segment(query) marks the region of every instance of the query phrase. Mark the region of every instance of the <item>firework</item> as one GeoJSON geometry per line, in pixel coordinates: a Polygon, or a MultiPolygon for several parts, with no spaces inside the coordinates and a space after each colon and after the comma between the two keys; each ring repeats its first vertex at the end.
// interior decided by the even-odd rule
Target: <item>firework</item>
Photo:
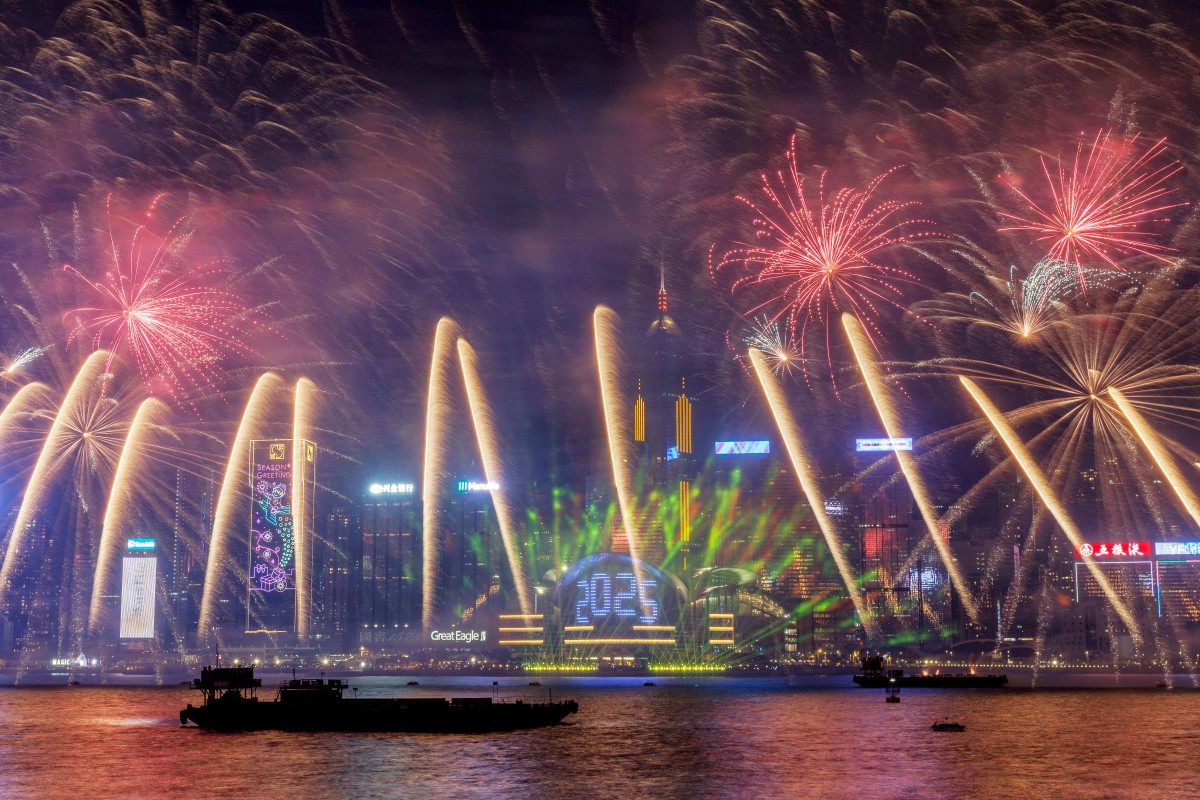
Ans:
{"type": "MultiPolygon", "coordinates": [[[[1012,427],[987,396],[970,378],[960,376],[959,380],[991,424],[1049,511],[1075,548],[1080,548],[1084,543],[1083,535],[1059,499],[1048,480],[1012,427]]],[[[1141,641],[1141,633],[1135,617],[1113,587],[1104,573],[1090,556],[1085,556],[1084,560],[1093,577],[1134,638],[1141,641]]]]}
{"type": "Polygon", "coordinates": [[[26,367],[48,351],[50,347],[29,347],[10,359],[3,359],[6,363],[0,369],[0,378],[6,378],[13,380],[16,373],[23,372],[26,367]]]}
{"type": "Polygon", "coordinates": [[[879,635],[878,625],[863,597],[855,578],[853,570],[845,554],[835,524],[826,511],[824,498],[817,479],[809,446],[803,436],[802,427],[796,423],[779,383],[769,366],[766,357],[759,351],[750,349],[749,357],[784,443],[787,452],[813,514],[826,541],[843,583],[867,634],[873,638],[879,635]]]}
{"type": "Polygon", "coordinates": [[[765,315],[760,315],[755,321],[754,326],[743,339],[743,343],[746,348],[756,350],[763,354],[775,374],[780,375],[786,373],[790,374],[800,363],[801,359],[790,338],[777,322],[771,320],[765,315]]]}
{"type": "MultiPolygon", "coordinates": [[[[238,296],[216,286],[228,278],[228,271],[219,260],[191,264],[184,256],[192,234],[185,218],[177,221],[164,236],[157,236],[145,225],[139,225],[126,245],[120,244],[112,223],[109,197],[108,219],[110,268],[100,280],[91,280],[71,264],[64,268],[81,278],[95,293],[97,305],[74,308],[67,316],[76,320],[67,342],[88,335],[93,348],[109,350],[109,365],[118,352],[130,353],[144,380],[152,388],[160,387],[174,401],[184,400],[190,389],[214,389],[220,363],[229,356],[246,356],[252,352],[244,342],[251,314],[238,296]]],[[[156,198],[146,213],[151,216],[160,198],[156,198]]]]}
{"type": "Polygon", "coordinates": [[[898,301],[901,283],[916,283],[915,276],[902,269],[873,261],[884,250],[938,235],[922,227],[932,224],[925,220],[903,219],[903,212],[917,203],[877,200],[874,193],[895,168],[873,179],[864,191],[842,188],[827,201],[824,173],[819,181],[815,206],[810,204],[796,158],[796,142],[794,136],[787,154],[787,170],[772,177],[761,175],[760,199],[738,197],[755,213],[756,244],[745,243],[726,252],[712,268],[714,273],[730,266],[743,274],[733,282],[732,291],[759,288],[770,294],[747,311],[751,314],[765,311],[769,323],[786,319],[788,334],[799,347],[802,370],[808,378],[804,364],[812,325],[823,329],[831,378],[833,371],[829,350],[829,322],[844,311],[852,314],[863,323],[873,344],[882,331],[876,320],[884,306],[906,311],[898,301]]]}
{"type": "Polygon", "coordinates": [[[1048,257],[1076,265],[1079,283],[1086,288],[1085,261],[1100,261],[1120,271],[1116,257],[1143,254],[1166,264],[1172,261],[1165,256],[1174,250],[1150,241],[1153,234],[1143,228],[1146,224],[1163,220],[1162,213],[1187,204],[1169,201],[1174,190],[1167,181],[1183,169],[1177,162],[1159,163],[1166,149],[1164,138],[1140,152],[1137,135],[1127,139],[1103,130],[1088,147],[1081,143],[1070,166],[1059,162],[1054,169],[1041,160],[1050,198],[1041,205],[1018,187],[1011,187],[1029,207],[1024,215],[1001,213],[1013,223],[1000,231],[1031,231],[1038,242],[1048,243],[1048,257]]]}
{"type": "Polygon", "coordinates": [[[1010,267],[1007,279],[997,276],[991,268],[973,258],[967,258],[982,272],[982,279],[971,292],[946,292],[933,299],[915,304],[912,310],[933,325],[940,327],[963,323],[1006,332],[1018,341],[1027,341],[1069,316],[1071,305],[1083,292],[1083,284],[1093,287],[1116,288],[1120,282],[1128,282],[1130,275],[1105,268],[1083,267],[1053,258],[1041,259],[1024,278],[1015,266],[1010,267]]]}
{"type": "MultiPolygon", "coordinates": [[[[965,609],[973,622],[978,622],[979,612],[970,589],[954,556],[947,537],[941,535],[938,515],[934,509],[931,498],[911,453],[897,448],[894,453],[930,536],[955,588],[959,593],[965,609]]],[[[881,369],[868,352],[866,331],[851,314],[843,314],[842,321],[856,361],[888,437],[895,439],[902,435],[899,416],[887,391],[887,382],[881,369]]]]}

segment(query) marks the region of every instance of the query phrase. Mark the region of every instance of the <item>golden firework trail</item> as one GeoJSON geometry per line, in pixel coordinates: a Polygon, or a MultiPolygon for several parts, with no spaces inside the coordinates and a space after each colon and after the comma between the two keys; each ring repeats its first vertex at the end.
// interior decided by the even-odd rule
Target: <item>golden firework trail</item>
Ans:
{"type": "Polygon", "coordinates": [[[751,348],[749,357],[767,400],[794,469],[851,600],[869,638],[878,638],[879,630],[875,620],[864,600],[857,584],[854,573],[845,555],[835,527],[825,509],[824,498],[812,469],[814,463],[802,434],[791,413],[776,375],[770,365],[769,359],[761,351],[751,348]]]}
{"type": "Polygon", "coordinates": [[[121,452],[105,512],[97,554],[88,619],[88,632],[96,634],[102,624],[103,598],[111,592],[121,537],[132,529],[132,515],[137,475],[148,455],[147,436],[151,430],[165,423],[170,409],[160,400],[151,398],[143,401],[138,408],[121,452]]]}
{"type": "Polygon", "coordinates": [[[88,417],[87,400],[90,393],[97,390],[104,376],[108,353],[101,349],[90,354],[76,375],[56,415],[33,469],[18,512],[0,572],[0,602],[6,597],[19,556],[34,515],[44,502],[47,489],[60,464],[59,455],[72,447],[72,441],[78,436],[89,437],[89,431],[77,432],[79,421],[88,417]]]}
{"type": "Polygon", "coordinates": [[[316,385],[308,378],[299,378],[294,389],[292,492],[292,516],[296,565],[297,634],[301,637],[307,637],[311,627],[311,590],[312,582],[311,567],[312,563],[311,540],[313,533],[311,529],[313,499],[308,497],[307,465],[307,446],[312,440],[311,436],[315,411],[316,385]]]}
{"type": "Polygon", "coordinates": [[[440,498],[442,488],[449,478],[447,465],[449,430],[451,419],[451,391],[452,365],[455,343],[459,337],[459,327],[450,317],[443,317],[437,324],[432,355],[428,388],[422,497],[423,505],[422,534],[423,546],[422,605],[422,628],[427,631],[432,629],[435,621],[437,583],[439,575],[438,540],[442,528],[443,510],[440,498]]]}
{"type": "MultiPolygon", "coordinates": [[[[622,525],[629,543],[630,553],[636,564],[640,561],[639,521],[637,517],[633,474],[635,461],[632,446],[633,438],[625,408],[619,364],[620,340],[618,315],[609,307],[599,304],[594,311],[593,321],[597,364],[609,451],[622,525]]],[[[637,576],[640,585],[642,576],[637,576]]]]}
{"type": "Polygon", "coordinates": [[[1109,387],[1107,391],[1132,428],[1139,440],[1157,465],[1185,509],[1200,528],[1200,503],[1178,469],[1159,436],[1147,422],[1141,413],[1117,387],[1109,387]]]}
{"type": "MultiPolygon", "coordinates": [[[[932,540],[972,622],[979,623],[979,612],[972,593],[951,550],[949,541],[940,532],[940,521],[914,459],[909,451],[896,449],[894,454],[920,512],[929,536],[932,540]]],[[[887,390],[885,380],[876,362],[871,356],[872,347],[866,331],[854,315],[844,312],[842,322],[864,381],[888,437],[894,439],[902,437],[900,421],[887,390]]]]}
{"type": "Polygon", "coordinates": [[[516,538],[516,516],[508,496],[513,490],[505,472],[493,408],[488,399],[478,372],[477,354],[465,339],[460,338],[456,343],[471,414],[487,482],[495,487],[490,492],[496,512],[501,537],[506,553],[522,614],[533,614],[533,594],[522,563],[521,555],[516,538]]]}
{"type": "MultiPolygon", "coordinates": [[[[1077,551],[1084,543],[1083,536],[1063,505],[1053,492],[1049,482],[1008,421],[982,390],[969,377],[959,376],[960,381],[1000,437],[1043,503],[1077,551]]],[[[1143,639],[1135,617],[1116,592],[1105,574],[1090,556],[1082,556],[1084,562],[1111,605],[1133,637],[1140,645],[1143,639]]]]}
{"type": "Polygon", "coordinates": [[[215,511],[212,535],[199,616],[199,637],[204,640],[215,624],[216,602],[220,586],[224,581],[229,542],[240,533],[239,522],[246,518],[245,501],[249,498],[244,474],[250,459],[250,447],[254,432],[264,424],[266,417],[266,408],[272,394],[282,389],[282,381],[276,374],[267,372],[260,376],[251,393],[241,419],[227,465],[215,511]]]}
{"type": "Polygon", "coordinates": [[[45,406],[38,405],[39,399],[49,402],[51,393],[49,387],[39,382],[33,382],[24,385],[16,392],[0,412],[0,452],[4,452],[4,448],[8,443],[8,438],[20,418],[45,406]]]}

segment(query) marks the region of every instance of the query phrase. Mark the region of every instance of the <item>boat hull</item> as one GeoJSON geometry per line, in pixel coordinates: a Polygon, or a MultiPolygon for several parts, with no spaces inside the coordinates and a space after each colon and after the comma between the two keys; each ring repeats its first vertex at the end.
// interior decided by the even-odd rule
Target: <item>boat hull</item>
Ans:
{"type": "Polygon", "coordinates": [[[274,730],[291,731],[401,732],[422,733],[473,733],[521,730],[558,724],[579,708],[574,701],[551,703],[494,703],[475,700],[458,702],[444,699],[378,700],[341,699],[333,702],[316,704],[250,700],[219,701],[200,707],[190,705],[180,712],[181,724],[193,723],[199,727],[222,731],[274,730]]]}

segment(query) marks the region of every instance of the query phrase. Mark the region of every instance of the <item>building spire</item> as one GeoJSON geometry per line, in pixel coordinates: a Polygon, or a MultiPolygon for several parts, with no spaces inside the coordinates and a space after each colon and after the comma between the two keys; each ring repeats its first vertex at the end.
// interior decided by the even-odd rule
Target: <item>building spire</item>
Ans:
{"type": "Polygon", "coordinates": [[[665,313],[668,309],[667,295],[665,287],[665,264],[660,263],[660,287],[658,295],[658,310],[665,313]]]}

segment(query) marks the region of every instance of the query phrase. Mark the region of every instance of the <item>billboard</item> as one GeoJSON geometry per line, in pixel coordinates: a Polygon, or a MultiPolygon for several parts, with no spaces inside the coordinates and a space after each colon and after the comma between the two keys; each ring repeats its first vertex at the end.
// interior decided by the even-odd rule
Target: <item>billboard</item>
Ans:
{"type": "Polygon", "coordinates": [[[1090,557],[1095,558],[1149,557],[1156,548],[1152,548],[1151,542],[1123,541],[1121,542],[1085,542],[1075,549],[1076,558],[1090,557]]]}
{"type": "Polygon", "coordinates": [[[910,452],[913,448],[913,440],[910,436],[905,438],[856,438],[856,452],[888,452],[901,450],[910,452]]]}
{"type": "Polygon", "coordinates": [[[155,609],[155,594],[157,561],[154,557],[138,556],[126,556],[123,560],[119,634],[121,639],[147,639],[154,637],[155,609]]]}
{"type": "Polygon", "coordinates": [[[1154,544],[1154,554],[1157,556],[1200,556],[1200,542],[1158,542],[1154,544]]]}
{"type": "Polygon", "coordinates": [[[770,453],[770,442],[765,440],[755,441],[719,441],[715,443],[715,455],[766,454],[770,453]]]}
{"type": "Polygon", "coordinates": [[[248,579],[247,630],[292,630],[295,624],[296,554],[292,512],[293,480],[292,442],[288,440],[252,441],[250,466],[251,502],[250,560],[248,579]]]}

